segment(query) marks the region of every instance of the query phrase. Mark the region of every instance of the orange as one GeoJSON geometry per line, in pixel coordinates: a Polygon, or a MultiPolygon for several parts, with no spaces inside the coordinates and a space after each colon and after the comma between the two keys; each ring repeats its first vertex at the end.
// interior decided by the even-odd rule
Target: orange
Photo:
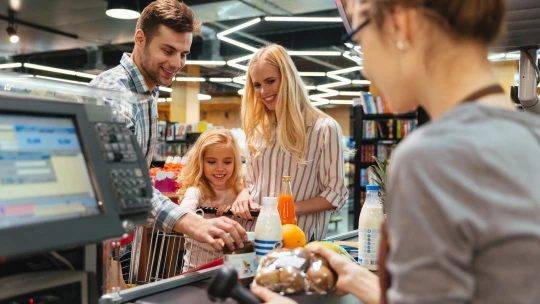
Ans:
{"type": "Polygon", "coordinates": [[[283,248],[293,249],[299,247],[303,247],[306,243],[306,238],[304,233],[297,225],[291,224],[286,224],[282,226],[283,240],[283,248]]]}

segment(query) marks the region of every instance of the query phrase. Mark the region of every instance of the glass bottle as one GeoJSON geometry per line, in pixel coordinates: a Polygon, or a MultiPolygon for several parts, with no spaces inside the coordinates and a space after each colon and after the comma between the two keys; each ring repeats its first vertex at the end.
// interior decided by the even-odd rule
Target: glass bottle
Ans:
{"type": "Polygon", "coordinates": [[[288,224],[292,224],[297,225],[297,221],[295,213],[294,200],[292,194],[291,183],[290,185],[291,177],[289,176],[283,176],[282,180],[282,184],[281,191],[278,201],[278,209],[282,225],[288,224]]]}

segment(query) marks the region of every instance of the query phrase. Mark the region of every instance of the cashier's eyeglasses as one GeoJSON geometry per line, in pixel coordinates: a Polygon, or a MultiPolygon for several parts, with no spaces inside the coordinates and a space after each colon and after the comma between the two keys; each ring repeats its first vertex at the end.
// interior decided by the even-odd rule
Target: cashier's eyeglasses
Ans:
{"type": "Polygon", "coordinates": [[[341,38],[341,42],[343,43],[350,48],[354,46],[360,46],[354,41],[353,37],[370,23],[371,19],[366,19],[366,20],[353,30],[349,33],[344,34],[341,38]]]}
{"type": "Polygon", "coordinates": [[[362,60],[362,55],[361,47],[358,42],[354,41],[354,36],[369,24],[370,24],[371,20],[370,18],[366,18],[360,25],[353,29],[351,26],[351,23],[345,11],[344,6],[344,0],[336,0],[336,5],[338,9],[339,14],[342,20],[347,33],[342,36],[341,40],[349,50],[344,53],[344,56],[360,64],[362,60]]]}

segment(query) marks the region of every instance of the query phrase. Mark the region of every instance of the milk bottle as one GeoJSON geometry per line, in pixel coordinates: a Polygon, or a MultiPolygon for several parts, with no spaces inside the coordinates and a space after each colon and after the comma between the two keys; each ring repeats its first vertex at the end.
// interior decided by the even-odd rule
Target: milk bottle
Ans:
{"type": "Polygon", "coordinates": [[[378,268],[378,253],[381,234],[381,227],[384,221],[384,217],[382,205],[379,198],[379,186],[375,185],[368,185],[366,188],[367,192],[366,199],[361,211],[359,219],[358,238],[359,243],[358,250],[358,263],[372,271],[376,271],[378,268]]]}
{"type": "Polygon", "coordinates": [[[257,258],[257,263],[259,263],[260,259],[272,250],[282,247],[282,233],[281,220],[277,208],[277,198],[273,197],[264,197],[262,200],[262,207],[256,223],[255,232],[255,250],[257,258]]]}

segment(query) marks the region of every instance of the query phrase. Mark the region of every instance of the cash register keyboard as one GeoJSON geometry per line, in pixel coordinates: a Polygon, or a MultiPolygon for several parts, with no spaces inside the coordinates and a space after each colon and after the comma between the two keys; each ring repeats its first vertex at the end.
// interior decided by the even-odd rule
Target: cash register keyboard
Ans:
{"type": "Polygon", "coordinates": [[[116,123],[99,123],[95,125],[99,136],[101,148],[105,161],[109,163],[116,163],[122,168],[115,168],[110,171],[110,176],[120,205],[123,209],[134,210],[142,208],[147,208],[150,203],[151,193],[148,193],[147,185],[142,171],[138,166],[138,159],[134,144],[134,139],[131,131],[126,128],[124,124],[116,123]]]}
{"type": "Polygon", "coordinates": [[[110,123],[100,123],[96,125],[96,129],[99,135],[104,159],[108,162],[119,162],[130,163],[137,162],[138,159],[133,142],[131,131],[122,124],[110,123]]]}
{"type": "Polygon", "coordinates": [[[110,175],[120,204],[122,208],[131,209],[135,209],[148,206],[149,202],[146,183],[140,168],[136,168],[134,169],[112,169],[110,175]]]}

